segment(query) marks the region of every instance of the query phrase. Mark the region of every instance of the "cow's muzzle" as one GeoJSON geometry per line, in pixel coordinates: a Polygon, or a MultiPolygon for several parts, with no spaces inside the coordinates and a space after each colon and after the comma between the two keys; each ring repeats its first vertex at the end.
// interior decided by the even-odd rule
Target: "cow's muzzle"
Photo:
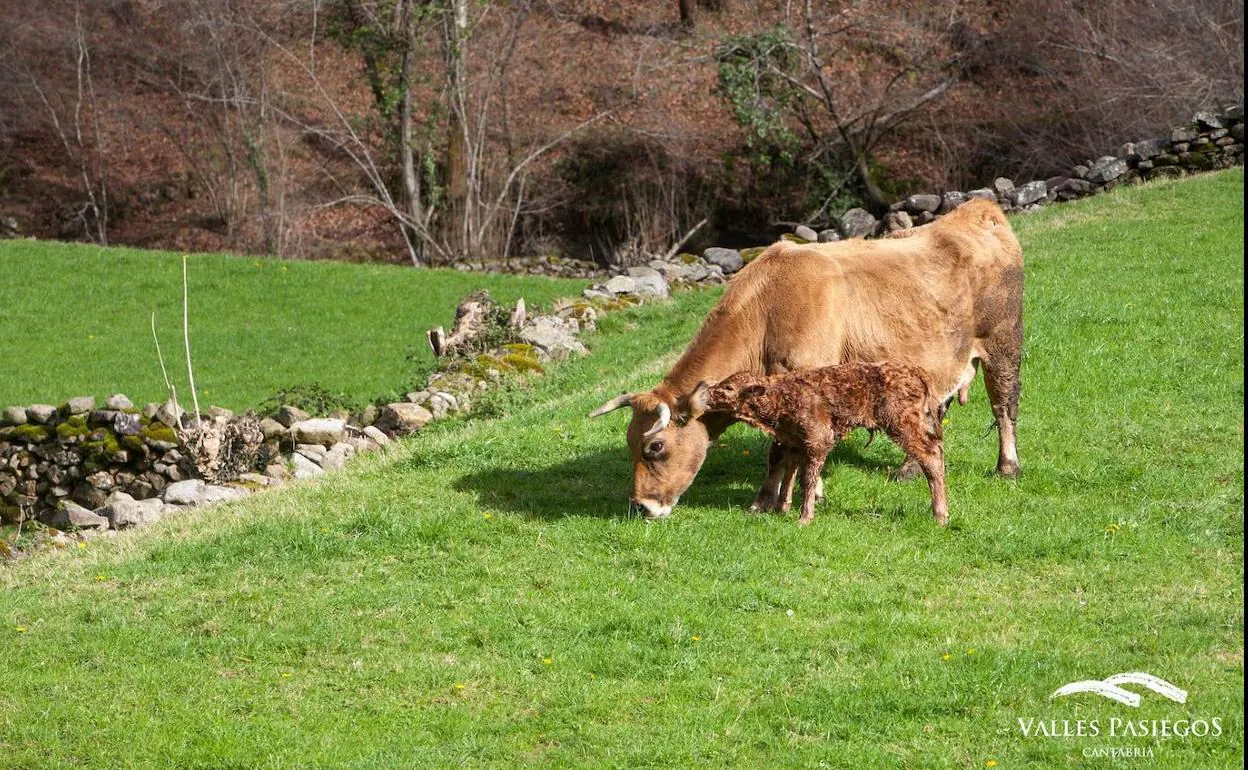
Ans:
{"type": "Polygon", "coordinates": [[[630,515],[638,515],[650,520],[665,518],[671,515],[672,505],[659,505],[656,501],[650,500],[630,500],[630,515]]]}

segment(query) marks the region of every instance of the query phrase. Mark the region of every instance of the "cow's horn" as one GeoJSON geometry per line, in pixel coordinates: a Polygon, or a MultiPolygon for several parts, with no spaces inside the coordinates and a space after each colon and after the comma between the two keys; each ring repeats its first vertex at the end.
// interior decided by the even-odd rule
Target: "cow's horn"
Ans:
{"type": "Polygon", "coordinates": [[[623,407],[630,406],[633,396],[631,393],[624,393],[607,402],[589,414],[588,418],[594,418],[623,407]]]}
{"type": "Polygon", "coordinates": [[[664,429],[668,425],[671,415],[670,409],[666,403],[660,403],[658,409],[658,417],[654,425],[643,434],[643,437],[648,438],[655,435],[664,429]]]}

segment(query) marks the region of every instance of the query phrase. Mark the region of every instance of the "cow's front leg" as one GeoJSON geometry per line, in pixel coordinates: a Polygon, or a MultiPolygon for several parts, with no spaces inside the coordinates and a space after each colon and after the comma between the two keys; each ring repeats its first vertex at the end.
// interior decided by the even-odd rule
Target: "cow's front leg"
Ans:
{"type": "Polygon", "coordinates": [[[773,441],[768,449],[767,475],[761,488],[749,509],[754,512],[776,510],[781,506],[781,493],[787,467],[785,460],[785,449],[780,443],[773,441]]]}

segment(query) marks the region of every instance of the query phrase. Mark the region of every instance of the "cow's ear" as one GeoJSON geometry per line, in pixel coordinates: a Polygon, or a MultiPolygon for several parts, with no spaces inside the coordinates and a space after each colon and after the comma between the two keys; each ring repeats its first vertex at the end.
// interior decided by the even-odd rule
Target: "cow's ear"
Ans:
{"type": "Polygon", "coordinates": [[[706,412],[709,394],[709,389],[705,381],[700,382],[688,398],[689,419],[693,420],[697,419],[706,412]]]}

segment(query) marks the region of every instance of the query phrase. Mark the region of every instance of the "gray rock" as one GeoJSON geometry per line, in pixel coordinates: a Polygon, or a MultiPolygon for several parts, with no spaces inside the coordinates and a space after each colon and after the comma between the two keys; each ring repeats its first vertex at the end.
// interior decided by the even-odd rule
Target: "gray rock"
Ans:
{"type": "Polygon", "coordinates": [[[317,444],[325,446],[330,446],[341,441],[345,428],[345,423],[342,419],[320,418],[313,418],[294,423],[290,428],[293,433],[296,442],[304,444],[317,444]]]}
{"type": "Polygon", "coordinates": [[[113,394],[106,398],[105,403],[105,407],[110,410],[118,411],[135,408],[130,399],[125,394],[113,394]]]}
{"type": "Polygon", "coordinates": [[[1141,159],[1150,159],[1168,151],[1170,144],[1170,139],[1158,138],[1135,143],[1134,146],[1134,153],[1141,159]]]}
{"type": "Polygon", "coordinates": [[[1230,136],[1237,142],[1242,143],[1244,142],[1244,124],[1241,122],[1232,126],[1229,131],[1230,136]]]}
{"type": "Polygon", "coordinates": [[[54,528],[64,530],[73,528],[80,529],[87,529],[104,530],[109,528],[109,522],[107,518],[99,515],[69,500],[62,500],[58,505],[51,522],[54,528]]]}
{"type": "Polygon", "coordinates": [[[1135,145],[1131,142],[1126,142],[1119,147],[1116,153],[1117,157],[1121,157],[1130,159],[1131,156],[1135,154],[1135,145]]]}
{"type": "Polygon", "coordinates": [[[967,194],[959,191],[947,191],[941,197],[941,203],[936,213],[945,214],[950,212],[964,204],[968,199],[967,194]]]}
{"type": "Polygon", "coordinates": [[[29,422],[39,424],[49,424],[54,420],[58,409],[54,406],[46,404],[34,404],[26,408],[26,415],[29,422]]]}
{"type": "Polygon", "coordinates": [[[91,396],[82,396],[69,399],[66,405],[68,413],[74,415],[88,413],[92,411],[95,407],[95,399],[91,396]]]}
{"type": "Polygon", "coordinates": [[[892,232],[909,229],[913,227],[913,223],[909,214],[903,210],[891,211],[886,215],[884,220],[887,231],[892,232]]]}
{"type": "Polygon", "coordinates": [[[370,403],[359,415],[359,424],[362,426],[367,426],[372,424],[377,419],[378,410],[376,406],[370,403]]]}
{"type": "Polygon", "coordinates": [[[1241,122],[1243,119],[1243,104],[1228,107],[1223,113],[1224,122],[1241,122]]]}
{"type": "Polygon", "coordinates": [[[705,250],[701,256],[709,263],[718,266],[726,274],[732,274],[740,270],[745,264],[738,250],[718,247],[713,247],[705,250]]]}
{"type": "Polygon", "coordinates": [[[605,289],[613,295],[622,294],[631,294],[635,293],[636,286],[632,277],[623,275],[613,277],[606,282],[605,289]]]}
{"type": "Polygon", "coordinates": [[[1009,192],[1014,189],[1014,184],[1012,180],[1004,177],[999,177],[993,181],[992,188],[998,199],[1006,199],[1009,192]]]}
{"type": "Polygon", "coordinates": [[[634,293],[640,296],[648,296],[666,299],[669,295],[669,288],[667,282],[658,271],[648,267],[634,267],[629,269],[630,277],[634,283],[634,293]]]}
{"type": "Polygon", "coordinates": [[[1174,128],[1171,132],[1171,141],[1174,143],[1180,143],[1191,142],[1199,136],[1199,133],[1194,126],[1183,126],[1174,128]]]}
{"type": "Polygon", "coordinates": [[[408,392],[404,397],[407,402],[422,405],[426,405],[431,396],[430,391],[426,390],[408,392]]]}
{"type": "Polygon", "coordinates": [[[239,481],[245,484],[251,484],[257,486],[264,487],[269,486],[271,480],[269,477],[258,473],[251,472],[240,474],[239,481]]]}
{"type": "Polygon", "coordinates": [[[157,412],[153,419],[169,427],[177,429],[181,427],[181,416],[186,413],[177,402],[170,398],[159,407],[157,412]]]}
{"type": "Polygon", "coordinates": [[[294,453],[290,458],[294,479],[303,479],[316,477],[324,474],[325,470],[320,466],[298,453],[294,453]]]}
{"type": "Polygon", "coordinates": [[[1027,183],[1020,187],[1016,187],[1007,193],[1007,196],[1012,203],[1017,206],[1026,206],[1044,200],[1048,192],[1046,182],[1042,181],[1033,181],[1027,183]]]}
{"type": "Polygon", "coordinates": [[[905,201],[904,206],[906,211],[911,214],[918,214],[925,211],[935,213],[940,208],[942,201],[942,196],[931,194],[916,194],[908,197],[905,201]]]}
{"type": "Polygon", "coordinates": [[[115,412],[110,423],[112,429],[117,435],[124,436],[138,435],[142,429],[142,424],[139,415],[126,412],[115,412]]]}
{"type": "Polygon", "coordinates": [[[589,352],[577,337],[574,326],[553,316],[540,316],[533,319],[521,329],[519,335],[522,340],[539,348],[553,359],[560,360],[568,357],[573,354],[585,355],[589,352]]]}
{"type": "Polygon", "coordinates": [[[235,417],[235,413],[229,409],[217,406],[209,406],[206,412],[207,416],[214,419],[221,418],[221,419],[230,420],[235,417]]]}
{"type": "Polygon", "coordinates": [[[1081,179],[1086,178],[1090,166],[1081,164],[1082,165],[1077,165],[1072,168],[1072,176],[1081,179]]]}
{"type": "Polygon", "coordinates": [[[381,446],[387,446],[390,442],[390,438],[383,432],[373,425],[368,425],[363,430],[363,434],[367,437],[381,446]]]}
{"type": "Polygon", "coordinates": [[[266,466],[264,470],[264,476],[270,480],[270,482],[275,482],[279,483],[288,479],[291,477],[290,471],[285,464],[279,463],[273,463],[266,466]]]}
{"type": "Polygon", "coordinates": [[[163,503],[190,506],[202,504],[206,485],[202,480],[196,479],[181,480],[167,486],[162,496],[163,503]]]}
{"type": "Polygon", "coordinates": [[[458,410],[458,404],[453,395],[445,392],[436,392],[430,397],[428,407],[436,420],[444,419],[458,410]]]}
{"type": "Polygon", "coordinates": [[[285,426],[271,418],[265,418],[260,421],[260,427],[265,439],[268,440],[276,439],[280,440],[288,438],[289,433],[289,429],[285,426]]]}
{"type": "Polygon", "coordinates": [[[380,430],[402,434],[417,430],[433,420],[433,416],[430,411],[419,405],[406,402],[395,402],[387,405],[381,409],[376,425],[380,430]]]}
{"type": "Polygon", "coordinates": [[[1213,112],[1204,110],[1196,112],[1191,121],[1197,125],[1197,126],[1208,130],[1221,128],[1225,125],[1221,116],[1213,112]]]}
{"type": "Polygon", "coordinates": [[[992,189],[986,188],[979,188],[967,192],[967,199],[981,199],[996,202],[996,195],[992,189]]]}
{"type": "Polygon", "coordinates": [[[841,217],[841,229],[847,238],[864,237],[871,235],[875,230],[879,221],[869,212],[861,208],[854,208],[845,212],[841,217]]]}
{"type": "Polygon", "coordinates": [[[354,453],[355,449],[352,445],[345,443],[338,443],[329,449],[321,463],[322,467],[328,471],[333,471],[338,470],[345,466],[346,462],[354,453]]]}
{"type": "Polygon", "coordinates": [[[297,423],[311,418],[311,415],[306,411],[290,405],[283,405],[279,409],[276,419],[279,423],[288,428],[297,423]]]}
{"type": "Polygon", "coordinates": [[[317,444],[296,444],[295,449],[297,453],[318,464],[321,464],[327,451],[324,446],[317,444]]]}
{"type": "Polygon", "coordinates": [[[1097,160],[1089,170],[1086,179],[1095,184],[1103,184],[1116,179],[1126,173],[1129,169],[1129,165],[1126,159],[1104,156],[1097,160]]]}
{"type": "Polygon", "coordinates": [[[149,419],[154,419],[158,413],[161,406],[159,403],[149,402],[142,407],[141,414],[149,419]]]}
{"type": "Polygon", "coordinates": [[[818,242],[818,235],[813,229],[806,225],[798,225],[793,232],[794,235],[808,242],[818,242]]]}
{"type": "MultiPolygon", "coordinates": [[[[201,501],[204,505],[238,499],[246,496],[247,492],[241,488],[218,485],[205,485],[201,501]]],[[[266,477],[260,476],[258,477],[263,479],[266,477]]]]}
{"type": "Polygon", "coordinates": [[[164,504],[159,498],[153,498],[137,501],[120,499],[113,501],[113,496],[110,496],[110,501],[96,513],[105,517],[113,529],[121,529],[154,523],[162,518],[164,513],[164,504]]]}
{"type": "Polygon", "coordinates": [[[819,231],[818,238],[820,243],[836,242],[841,240],[841,234],[838,229],[829,228],[819,231]]]}
{"type": "Polygon", "coordinates": [[[27,414],[27,410],[25,407],[11,406],[3,409],[3,413],[0,416],[0,424],[7,425],[21,425],[26,423],[28,419],[27,414]]]}

